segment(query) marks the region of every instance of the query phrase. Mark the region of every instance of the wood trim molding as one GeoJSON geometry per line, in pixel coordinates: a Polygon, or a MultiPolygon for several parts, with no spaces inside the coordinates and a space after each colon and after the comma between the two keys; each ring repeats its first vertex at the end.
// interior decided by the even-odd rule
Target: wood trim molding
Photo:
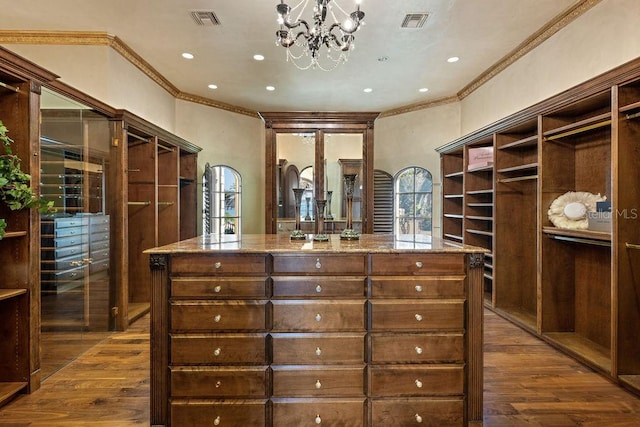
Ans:
{"type": "Polygon", "coordinates": [[[413,104],[395,109],[386,111],[380,114],[380,118],[393,116],[435,107],[452,103],[460,101],[461,100],[458,95],[450,97],[437,99],[437,100],[421,103],[413,104]]]}

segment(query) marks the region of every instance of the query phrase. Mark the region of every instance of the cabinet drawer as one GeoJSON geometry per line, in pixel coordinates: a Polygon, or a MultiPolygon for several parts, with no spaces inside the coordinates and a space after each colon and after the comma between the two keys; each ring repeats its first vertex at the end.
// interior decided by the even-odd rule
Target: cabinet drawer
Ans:
{"type": "Polygon", "coordinates": [[[74,236],[86,235],[87,231],[87,227],[76,227],[60,228],[56,227],[54,234],[55,237],[58,238],[74,236]]]}
{"type": "Polygon", "coordinates": [[[237,301],[219,302],[178,301],[171,303],[171,330],[245,330],[262,331],[266,330],[267,320],[266,301],[251,301],[241,302],[237,301]]]}
{"type": "Polygon", "coordinates": [[[200,397],[204,398],[215,397],[267,398],[268,369],[265,365],[258,367],[240,367],[236,368],[220,367],[170,367],[170,386],[173,397],[200,397]]]}
{"type": "Polygon", "coordinates": [[[433,277],[427,276],[410,278],[397,276],[376,276],[372,278],[372,297],[377,298],[381,297],[402,298],[465,298],[465,287],[464,276],[439,276],[433,277]]]}
{"type": "Polygon", "coordinates": [[[294,301],[274,300],[273,305],[273,332],[280,332],[320,332],[343,331],[365,331],[365,306],[364,301],[294,301]]]}
{"type": "Polygon", "coordinates": [[[266,255],[237,254],[190,254],[186,255],[176,254],[171,256],[171,270],[173,274],[201,275],[204,274],[221,275],[228,274],[251,275],[262,273],[266,273],[266,255]]]}
{"type": "Polygon", "coordinates": [[[109,240],[109,232],[107,231],[108,232],[103,232],[91,234],[90,239],[92,246],[94,242],[110,241],[109,240]]]}
{"type": "Polygon", "coordinates": [[[364,365],[362,366],[346,366],[342,367],[330,366],[272,366],[273,372],[273,397],[309,397],[322,396],[326,397],[357,396],[364,395],[364,365]]]}
{"type": "Polygon", "coordinates": [[[80,218],[76,217],[74,218],[57,218],[54,220],[56,229],[75,227],[86,227],[88,224],[88,218],[80,218]]]}
{"type": "Polygon", "coordinates": [[[370,338],[371,346],[371,363],[413,363],[436,362],[462,362],[464,358],[464,340],[462,334],[372,334],[370,338]]]}
{"type": "Polygon", "coordinates": [[[281,254],[273,256],[273,271],[275,274],[280,273],[284,274],[288,273],[297,274],[330,274],[334,275],[347,274],[365,274],[366,270],[366,257],[363,255],[347,255],[343,254],[339,255],[306,255],[281,254]]]}
{"type": "Polygon", "coordinates": [[[364,351],[365,345],[364,334],[272,334],[273,364],[305,364],[360,364],[365,363],[364,351]]]}
{"type": "Polygon", "coordinates": [[[372,410],[372,425],[376,426],[395,427],[416,426],[439,427],[460,427],[464,426],[464,403],[462,399],[445,399],[441,400],[419,399],[385,400],[374,399],[371,404],[372,410]]]}
{"type": "Polygon", "coordinates": [[[88,243],[88,239],[86,235],[77,235],[73,236],[59,238],[54,238],[54,244],[55,248],[59,248],[80,245],[85,245],[88,243]]]}
{"type": "Polygon", "coordinates": [[[94,260],[89,266],[89,270],[90,274],[91,274],[107,270],[109,267],[109,259],[103,259],[101,260],[94,260]]]}
{"type": "Polygon", "coordinates": [[[317,425],[324,426],[341,426],[356,427],[365,425],[365,404],[364,399],[273,399],[273,426],[313,426],[317,425]]]}
{"type": "Polygon", "coordinates": [[[435,365],[415,367],[399,366],[390,367],[372,366],[369,370],[369,396],[431,396],[462,395],[464,388],[464,370],[463,365],[435,365]]]}
{"type": "Polygon", "coordinates": [[[266,426],[266,411],[267,405],[265,400],[226,400],[222,401],[212,400],[194,400],[190,399],[189,401],[172,401],[170,407],[170,418],[172,426],[209,426],[236,427],[262,427],[266,426]]]}
{"type": "Polygon", "coordinates": [[[183,277],[171,279],[171,297],[191,297],[195,298],[202,297],[229,298],[266,298],[267,294],[267,280],[265,277],[251,278],[238,277],[232,278],[186,278],[183,277]]]}
{"type": "Polygon", "coordinates": [[[464,300],[414,301],[392,300],[394,301],[371,301],[372,330],[376,331],[391,330],[454,330],[458,331],[464,329],[464,300]]]}
{"type": "Polygon", "coordinates": [[[107,222],[95,223],[91,223],[90,227],[89,228],[91,234],[101,233],[105,233],[108,235],[110,230],[110,226],[108,222],[107,220],[107,222]]]}
{"type": "Polygon", "coordinates": [[[55,250],[55,258],[63,258],[74,255],[83,255],[89,253],[89,247],[86,243],[82,245],[77,245],[62,247],[55,250]]]}
{"type": "Polygon", "coordinates": [[[291,297],[326,298],[361,298],[365,297],[366,287],[366,276],[348,278],[342,277],[331,277],[325,276],[323,277],[273,277],[273,296],[282,298],[291,297]]]}
{"type": "Polygon", "coordinates": [[[91,243],[91,251],[108,250],[110,247],[110,241],[108,239],[100,241],[96,241],[92,240],[91,243]]]}
{"type": "Polygon", "coordinates": [[[396,254],[371,254],[371,271],[373,275],[422,275],[441,275],[456,274],[461,275],[465,274],[465,254],[459,254],[417,253],[401,253],[396,254]]]}
{"type": "Polygon", "coordinates": [[[212,334],[184,335],[174,334],[170,336],[171,364],[175,365],[180,364],[267,364],[266,334],[212,334]]]}

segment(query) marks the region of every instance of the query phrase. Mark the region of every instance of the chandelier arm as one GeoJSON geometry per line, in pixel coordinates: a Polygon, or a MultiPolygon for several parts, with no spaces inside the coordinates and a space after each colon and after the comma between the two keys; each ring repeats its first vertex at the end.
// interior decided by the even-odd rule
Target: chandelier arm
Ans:
{"type": "Polygon", "coordinates": [[[310,28],[308,24],[305,20],[297,20],[296,22],[292,23],[290,23],[286,21],[282,24],[290,29],[294,29],[302,25],[303,26],[305,27],[306,32],[309,32],[310,28]]]}
{"type": "Polygon", "coordinates": [[[351,29],[345,29],[342,25],[342,24],[336,22],[336,23],[332,24],[329,29],[329,33],[332,33],[335,28],[337,28],[342,32],[346,34],[352,34],[356,31],[357,31],[360,26],[360,23],[354,23],[354,27],[351,29]]]}

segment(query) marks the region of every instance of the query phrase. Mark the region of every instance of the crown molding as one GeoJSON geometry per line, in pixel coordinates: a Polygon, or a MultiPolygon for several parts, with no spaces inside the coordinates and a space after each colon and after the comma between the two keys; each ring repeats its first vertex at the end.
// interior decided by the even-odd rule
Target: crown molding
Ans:
{"type": "Polygon", "coordinates": [[[196,95],[183,92],[180,92],[176,97],[177,99],[199,104],[224,110],[256,118],[260,118],[258,112],[247,109],[233,105],[217,101],[204,97],[196,95]]]}
{"type": "Polygon", "coordinates": [[[442,98],[427,102],[413,104],[390,110],[384,112],[379,115],[379,119],[380,118],[388,117],[412,112],[435,107],[460,101],[460,98],[457,96],[452,96],[450,97],[442,98]]]}

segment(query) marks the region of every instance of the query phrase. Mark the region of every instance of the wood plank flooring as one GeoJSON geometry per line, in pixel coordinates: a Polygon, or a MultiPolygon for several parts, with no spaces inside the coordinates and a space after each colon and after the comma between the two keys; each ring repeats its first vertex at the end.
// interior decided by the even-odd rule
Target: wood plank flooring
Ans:
{"type": "MultiPolygon", "coordinates": [[[[640,399],[617,386],[491,312],[485,311],[484,427],[519,426],[568,427],[576,426],[605,427],[640,427],[640,399]]],[[[79,426],[122,427],[149,425],[149,315],[134,323],[125,333],[114,333],[70,364],[44,381],[41,389],[31,395],[24,395],[0,409],[0,427],[75,427],[79,426]]]]}

